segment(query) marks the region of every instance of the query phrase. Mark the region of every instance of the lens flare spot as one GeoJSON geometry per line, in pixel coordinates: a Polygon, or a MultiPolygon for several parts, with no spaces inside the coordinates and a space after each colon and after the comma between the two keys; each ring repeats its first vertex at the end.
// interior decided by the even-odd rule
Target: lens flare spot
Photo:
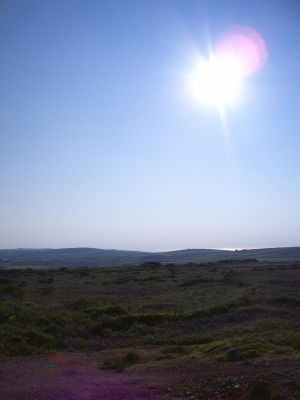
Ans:
{"type": "Polygon", "coordinates": [[[248,27],[238,27],[233,29],[221,38],[216,47],[215,54],[219,56],[223,56],[226,55],[238,59],[242,67],[242,72],[245,77],[251,75],[261,69],[268,59],[268,54],[265,42],[261,36],[253,29],[248,27]]]}

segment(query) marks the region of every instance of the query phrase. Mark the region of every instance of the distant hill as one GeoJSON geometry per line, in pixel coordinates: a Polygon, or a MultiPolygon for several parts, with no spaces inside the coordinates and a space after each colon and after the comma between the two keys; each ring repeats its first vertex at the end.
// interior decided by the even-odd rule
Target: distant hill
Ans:
{"type": "Polygon", "coordinates": [[[45,265],[50,267],[67,266],[73,267],[82,266],[109,266],[138,265],[145,262],[154,261],[168,263],[207,262],[211,261],[247,259],[255,259],[263,261],[283,261],[300,260],[300,247],[285,247],[281,248],[270,248],[233,251],[229,250],[205,249],[189,249],[154,253],[137,251],[117,250],[108,250],[92,248],[74,248],[52,249],[18,249],[0,250],[0,265],[45,265]]]}

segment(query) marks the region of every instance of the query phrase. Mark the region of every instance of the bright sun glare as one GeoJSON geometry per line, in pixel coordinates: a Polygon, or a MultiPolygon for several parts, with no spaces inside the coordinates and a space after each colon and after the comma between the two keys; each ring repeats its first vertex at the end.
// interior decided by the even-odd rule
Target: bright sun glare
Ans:
{"type": "Polygon", "coordinates": [[[193,96],[197,100],[212,105],[222,106],[235,103],[238,99],[240,94],[244,72],[241,64],[237,58],[222,55],[213,57],[207,60],[203,59],[200,60],[190,78],[189,86],[193,96]]]}
{"type": "Polygon", "coordinates": [[[250,27],[237,27],[222,37],[215,47],[209,58],[205,59],[202,57],[196,63],[194,69],[188,76],[188,88],[193,97],[197,101],[218,107],[222,109],[227,105],[234,105],[240,99],[243,83],[248,77],[256,72],[263,66],[267,59],[268,55],[265,43],[262,37],[250,27]]]}

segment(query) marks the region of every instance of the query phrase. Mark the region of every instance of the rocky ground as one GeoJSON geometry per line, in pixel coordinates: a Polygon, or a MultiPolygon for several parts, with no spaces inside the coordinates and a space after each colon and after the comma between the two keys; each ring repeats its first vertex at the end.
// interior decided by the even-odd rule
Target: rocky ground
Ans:
{"type": "Polygon", "coordinates": [[[151,400],[197,399],[204,400],[296,400],[300,398],[300,359],[280,359],[265,361],[207,364],[202,363],[197,360],[182,361],[170,364],[166,363],[162,365],[139,365],[123,370],[107,370],[103,368],[105,355],[100,353],[88,354],[67,354],[53,353],[47,356],[13,357],[0,359],[0,379],[1,385],[0,400],[136,400],[140,399],[151,400]]]}

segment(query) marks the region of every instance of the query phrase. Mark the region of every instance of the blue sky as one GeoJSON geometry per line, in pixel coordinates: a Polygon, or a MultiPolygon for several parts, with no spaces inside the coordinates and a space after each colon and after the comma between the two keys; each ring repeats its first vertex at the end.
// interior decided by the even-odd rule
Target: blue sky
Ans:
{"type": "Polygon", "coordinates": [[[299,173],[300,169],[300,93],[299,89],[300,57],[300,6],[298,1],[236,1],[162,0],[158,1],[134,0],[121,1],[71,0],[2,0],[0,7],[0,248],[88,246],[106,248],[157,250],[181,248],[238,248],[300,245],[299,173]],[[197,52],[207,52],[208,42],[215,43],[225,31],[236,25],[251,26],[265,39],[270,57],[264,68],[248,80],[240,102],[227,110],[228,130],[226,138],[217,110],[194,103],[186,94],[184,77],[194,61],[197,52]]]}

